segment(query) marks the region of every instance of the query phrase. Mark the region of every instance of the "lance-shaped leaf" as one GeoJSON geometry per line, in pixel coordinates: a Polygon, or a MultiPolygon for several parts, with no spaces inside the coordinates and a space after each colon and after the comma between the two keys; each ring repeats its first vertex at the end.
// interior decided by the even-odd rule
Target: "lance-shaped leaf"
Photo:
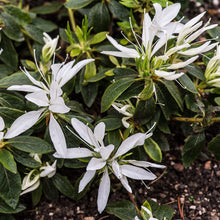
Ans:
{"type": "Polygon", "coordinates": [[[7,150],[5,149],[0,149],[0,164],[1,162],[3,166],[11,172],[14,173],[18,172],[17,171],[17,167],[12,154],[7,150]]]}
{"type": "Polygon", "coordinates": [[[212,152],[215,156],[217,160],[220,160],[220,146],[219,148],[220,144],[220,134],[218,135],[214,138],[213,138],[211,142],[209,142],[208,146],[208,150],[212,152]]]}

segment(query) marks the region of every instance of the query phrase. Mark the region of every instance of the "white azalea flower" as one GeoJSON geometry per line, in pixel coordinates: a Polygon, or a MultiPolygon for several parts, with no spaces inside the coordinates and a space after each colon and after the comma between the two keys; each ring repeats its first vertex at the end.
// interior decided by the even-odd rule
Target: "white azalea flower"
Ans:
{"type": "Polygon", "coordinates": [[[59,64],[55,64],[51,65],[52,73],[51,83],[49,83],[39,69],[44,82],[36,80],[30,75],[26,69],[24,69],[24,73],[34,85],[14,85],[9,87],[8,90],[12,90],[28,92],[30,93],[25,96],[26,99],[42,108],[36,111],[28,112],[16,119],[6,133],[5,138],[9,139],[14,137],[24,132],[33,126],[46,113],[50,112],[49,131],[52,141],[56,150],[61,155],[65,155],[67,147],[64,135],[59,125],[56,121],[52,113],[59,113],[64,114],[70,111],[70,108],[66,106],[64,100],[62,96],[63,92],[61,88],[63,86],[73,77],[79,72],[82,67],[89,63],[95,59],[87,59],[80,62],[73,66],[74,60],[66,64],[63,63],[59,64]]]}
{"type": "Polygon", "coordinates": [[[59,34],[56,38],[52,39],[48,34],[44,32],[43,35],[44,35],[43,39],[45,43],[45,44],[42,49],[42,57],[45,63],[47,63],[51,58],[53,56],[56,49],[59,37],[59,34]]]}
{"type": "Polygon", "coordinates": [[[158,76],[163,78],[167,80],[175,80],[182,76],[184,74],[183,72],[179,73],[174,72],[176,71],[170,72],[158,70],[155,70],[155,74],[158,76]]]}
{"type": "Polygon", "coordinates": [[[113,103],[112,106],[115,110],[122,114],[126,116],[122,118],[122,123],[125,128],[127,128],[131,125],[126,121],[131,118],[132,118],[135,110],[133,105],[130,103],[125,101],[127,104],[124,105],[124,104],[116,102],[113,103]]]}
{"type": "Polygon", "coordinates": [[[45,177],[47,176],[49,178],[53,177],[56,173],[56,164],[57,160],[56,159],[52,165],[51,165],[47,162],[46,161],[46,166],[43,166],[39,169],[41,170],[40,177],[45,177]]]}
{"type": "Polygon", "coordinates": [[[91,157],[86,169],[87,170],[79,184],[79,192],[81,192],[91,180],[92,180],[96,173],[96,171],[103,172],[103,175],[100,184],[98,192],[98,197],[97,201],[98,211],[101,213],[107,205],[110,189],[110,179],[108,175],[109,171],[114,173],[121,182],[124,187],[130,192],[132,192],[131,188],[128,182],[127,177],[135,179],[144,180],[152,180],[156,178],[154,174],[144,168],[152,166],[153,167],[164,168],[164,166],[154,164],[142,161],[128,160],[121,159],[126,153],[137,146],[143,145],[145,140],[150,137],[153,133],[138,133],[133,135],[129,137],[123,141],[114,155],[112,155],[115,148],[116,147],[112,144],[105,146],[103,142],[104,137],[105,133],[105,124],[102,122],[96,125],[93,132],[88,126],[84,124],[76,118],[72,118],[71,122],[73,127],[79,135],[79,138],[91,149],[83,148],[73,148],[67,149],[70,151],[66,155],[62,156],[57,152],[53,155],[56,157],[69,158],[76,158],[91,157]]]}

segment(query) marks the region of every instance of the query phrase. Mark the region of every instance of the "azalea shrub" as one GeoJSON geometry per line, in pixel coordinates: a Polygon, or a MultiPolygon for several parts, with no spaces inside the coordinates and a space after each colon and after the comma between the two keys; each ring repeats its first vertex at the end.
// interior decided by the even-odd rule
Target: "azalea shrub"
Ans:
{"type": "Polygon", "coordinates": [[[162,173],[166,167],[162,164],[163,152],[169,150],[170,123],[181,129],[186,138],[182,153],[183,166],[187,167],[196,159],[204,146],[220,160],[220,134],[215,135],[211,141],[207,142],[206,131],[212,124],[220,122],[219,112],[220,108],[220,68],[219,27],[209,21],[203,22],[204,12],[191,19],[178,16],[182,4],[169,1],[123,1],[112,0],[99,2],[91,0],[80,1],[70,0],[65,3],[54,3],[29,9],[28,5],[7,3],[2,6],[0,14],[1,21],[0,88],[0,134],[1,138],[0,149],[0,217],[13,218],[10,214],[21,212],[26,208],[21,202],[24,194],[30,193],[33,205],[38,205],[43,194],[50,201],[58,198],[59,192],[74,200],[82,198],[93,184],[98,184],[97,209],[99,213],[106,211],[126,220],[130,219],[134,220],[172,219],[174,211],[171,207],[148,200],[139,207],[134,201],[120,201],[108,205],[108,199],[111,192],[111,178],[114,176],[131,197],[133,190],[130,183],[131,179],[148,183],[158,178],[150,169],[157,169],[162,173]],[[84,172],[74,185],[67,176],[61,174],[65,168],[75,169],[84,167],[84,172]],[[66,24],[65,29],[48,20],[42,19],[40,15],[49,15],[53,12],[59,20],[65,18],[66,24]]]}

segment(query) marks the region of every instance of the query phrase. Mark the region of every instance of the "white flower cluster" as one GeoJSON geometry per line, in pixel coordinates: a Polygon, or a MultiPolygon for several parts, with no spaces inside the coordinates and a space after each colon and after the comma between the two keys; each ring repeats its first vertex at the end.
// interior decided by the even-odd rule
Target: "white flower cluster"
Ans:
{"type": "Polygon", "coordinates": [[[211,41],[206,42],[200,46],[195,46],[199,44],[191,43],[205,31],[213,28],[217,26],[217,24],[209,25],[209,21],[204,25],[202,26],[203,22],[199,20],[204,16],[204,12],[189,21],[185,24],[183,24],[178,21],[173,22],[172,20],[176,17],[180,9],[180,4],[178,3],[170,5],[163,9],[160,4],[156,3],[153,5],[155,9],[155,15],[152,21],[148,13],[145,13],[143,22],[142,45],[138,42],[136,35],[131,25],[132,31],[138,44],[134,49],[123,46],[119,44],[111,37],[107,35],[108,39],[113,46],[120,51],[102,51],[103,54],[127,58],[133,58],[142,59],[147,61],[146,70],[150,76],[155,76],[163,78],[167,80],[175,80],[182,76],[185,73],[176,71],[194,62],[198,58],[200,54],[204,53],[214,48],[219,43],[211,43],[211,41]],[[171,49],[167,49],[168,41],[176,37],[176,44],[171,49]],[[159,56],[156,55],[163,46],[165,46],[163,54],[159,56]],[[175,54],[176,59],[172,59],[175,54]]]}

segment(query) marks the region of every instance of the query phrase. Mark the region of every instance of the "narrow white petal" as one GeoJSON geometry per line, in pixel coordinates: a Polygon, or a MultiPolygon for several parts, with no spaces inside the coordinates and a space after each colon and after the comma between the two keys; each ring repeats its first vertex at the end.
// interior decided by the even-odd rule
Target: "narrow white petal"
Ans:
{"type": "Polygon", "coordinates": [[[70,110],[70,108],[66,106],[63,98],[62,97],[58,97],[55,99],[50,101],[50,103],[49,110],[55,113],[59,113],[63,114],[69,112],[70,110]]]}
{"type": "Polygon", "coordinates": [[[24,114],[19,117],[16,119],[8,130],[5,136],[4,137],[5,139],[9,139],[17,136],[24,132],[33,126],[39,119],[42,113],[45,109],[44,108],[36,111],[32,111],[24,114]]]}
{"type": "Polygon", "coordinates": [[[172,75],[176,74],[175,73],[175,71],[171,72],[164,71],[160,70],[155,70],[155,74],[160,77],[166,77],[172,75]]]}
{"type": "Polygon", "coordinates": [[[150,36],[151,36],[149,32],[149,29],[152,23],[151,19],[148,13],[145,13],[144,16],[143,26],[142,35],[142,42],[146,50],[148,50],[146,49],[150,46],[149,44],[150,36]]]}
{"type": "Polygon", "coordinates": [[[0,132],[0,142],[1,142],[4,136],[4,132],[0,132]]]}
{"type": "Polygon", "coordinates": [[[105,133],[105,123],[103,122],[101,122],[95,126],[94,130],[94,134],[95,138],[99,141],[99,143],[103,145],[103,141],[105,133]]]}
{"type": "Polygon", "coordinates": [[[62,90],[56,81],[52,81],[51,85],[50,86],[50,97],[51,99],[55,99],[63,94],[63,91],[62,90]]]}
{"type": "Polygon", "coordinates": [[[129,161],[129,163],[134,165],[137,166],[144,167],[145,168],[149,167],[162,168],[166,168],[166,166],[153,163],[145,161],[130,160],[127,160],[128,163],[129,161]]]}
{"type": "Polygon", "coordinates": [[[166,80],[175,80],[182,76],[183,75],[185,74],[182,72],[180,73],[179,73],[171,75],[164,77],[166,80]]]}
{"type": "Polygon", "coordinates": [[[80,182],[79,185],[78,193],[80,193],[92,179],[95,175],[96,171],[90,170],[86,171],[86,172],[80,182]]]}
{"type": "Polygon", "coordinates": [[[152,180],[156,179],[156,175],[155,175],[152,173],[146,170],[145,169],[130,165],[122,165],[120,166],[122,174],[130,178],[140,180],[152,180]]]}
{"type": "Polygon", "coordinates": [[[93,134],[90,128],[86,125],[77,119],[76,118],[72,118],[71,121],[71,123],[73,127],[76,131],[81,137],[84,140],[91,145],[94,146],[94,142],[98,142],[95,139],[94,135],[91,134],[93,134]],[[89,131],[91,135],[88,134],[89,131]]]}
{"type": "Polygon", "coordinates": [[[168,67],[166,68],[169,69],[179,69],[184,67],[194,62],[199,56],[197,56],[199,55],[195,56],[183,62],[176,63],[172,64],[168,67]]]}
{"type": "Polygon", "coordinates": [[[1,131],[5,128],[5,124],[3,119],[0,115],[0,131],[1,131]]]}
{"type": "Polygon", "coordinates": [[[22,192],[21,194],[20,192],[20,195],[27,194],[25,193],[31,192],[38,188],[40,184],[40,180],[38,180],[35,184],[30,187],[22,192]]]}
{"type": "Polygon", "coordinates": [[[122,119],[122,123],[125,128],[129,128],[130,124],[126,121],[132,117],[123,117],[122,119]]]}
{"type": "Polygon", "coordinates": [[[84,66],[93,61],[95,60],[93,59],[87,59],[83,60],[79,62],[75,65],[69,70],[68,74],[65,74],[65,76],[63,76],[59,84],[61,88],[64,84],[65,84],[77,74],[84,66]]]}
{"type": "Polygon", "coordinates": [[[162,46],[164,46],[166,42],[170,39],[170,36],[168,35],[164,35],[164,36],[160,38],[154,47],[151,54],[151,58],[162,46]]]}
{"type": "Polygon", "coordinates": [[[63,132],[60,126],[56,120],[55,119],[52,113],[50,114],[49,129],[49,133],[52,141],[55,148],[56,152],[64,158],[65,158],[67,151],[67,149],[65,137],[63,132]]]}
{"type": "Polygon", "coordinates": [[[121,179],[120,177],[120,180],[122,184],[128,192],[132,193],[132,190],[128,182],[127,177],[123,175],[121,179]]]}
{"type": "Polygon", "coordinates": [[[61,155],[56,152],[53,156],[58,158],[62,158],[71,159],[77,158],[92,157],[92,154],[93,152],[86,148],[67,148],[66,154],[65,155],[61,155]]]}
{"type": "Polygon", "coordinates": [[[111,154],[114,149],[114,145],[112,144],[109,145],[105,147],[104,146],[100,148],[100,153],[103,160],[107,160],[111,154]]]}
{"type": "Polygon", "coordinates": [[[87,170],[98,170],[102,168],[106,165],[106,161],[102,160],[104,159],[99,158],[95,158],[93,157],[89,162],[87,168],[87,170]]]}
{"type": "Polygon", "coordinates": [[[116,158],[126,153],[133,148],[139,145],[143,145],[146,138],[148,138],[148,135],[147,135],[143,133],[138,133],[136,134],[135,134],[131,136],[124,140],[118,149],[114,157],[115,158],[116,158]]]}
{"type": "Polygon", "coordinates": [[[25,98],[29,101],[37,105],[38,106],[45,107],[49,105],[49,99],[48,99],[46,91],[41,90],[41,91],[36,92],[32,93],[26,95],[25,98]]]}
{"type": "Polygon", "coordinates": [[[107,168],[106,168],[100,183],[98,193],[97,204],[99,213],[101,213],[105,208],[107,204],[108,199],[110,191],[110,177],[109,179],[107,168]]]}
{"type": "Polygon", "coordinates": [[[42,91],[42,89],[38,87],[30,85],[14,85],[7,88],[7,90],[21,91],[26,92],[37,92],[42,91]]]}
{"type": "Polygon", "coordinates": [[[195,24],[203,17],[206,12],[204,12],[200,14],[195,17],[187,22],[184,26],[184,28],[189,27],[191,27],[195,24]]]}

